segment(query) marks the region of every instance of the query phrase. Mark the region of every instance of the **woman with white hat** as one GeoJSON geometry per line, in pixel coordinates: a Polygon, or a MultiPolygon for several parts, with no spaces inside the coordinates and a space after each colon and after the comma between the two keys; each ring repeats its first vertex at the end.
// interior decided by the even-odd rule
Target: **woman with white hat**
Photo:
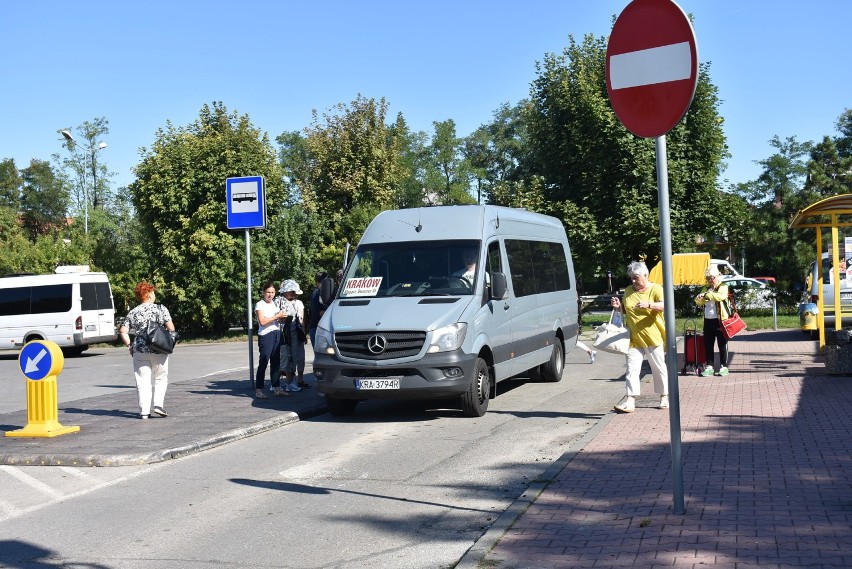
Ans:
{"type": "Polygon", "coordinates": [[[310,386],[304,381],[305,355],[305,345],[307,341],[304,324],[304,304],[296,297],[304,293],[293,279],[288,279],[282,282],[279,292],[282,296],[281,305],[286,317],[282,326],[281,353],[281,369],[285,375],[286,379],[282,387],[285,391],[298,392],[301,388],[310,386]]]}

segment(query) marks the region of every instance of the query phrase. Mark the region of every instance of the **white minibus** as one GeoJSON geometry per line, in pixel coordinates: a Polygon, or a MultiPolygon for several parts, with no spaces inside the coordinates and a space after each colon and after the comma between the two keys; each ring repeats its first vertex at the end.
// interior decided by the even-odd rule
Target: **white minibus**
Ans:
{"type": "Polygon", "coordinates": [[[40,275],[23,275],[0,278],[0,350],[18,350],[31,340],[50,340],[59,345],[67,355],[78,355],[94,343],[114,341],[116,337],[114,304],[108,277],[104,272],[90,272],[87,265],[74,266],[59,266],[54,274],[40,275]]]}
{"type": "Polygon", "coordinates": [[[561,380],[566,350],[574,349],[579,331],[577,290],[570,249],[563,224],[556,218],[512,208],[470,205],[429,207],[381,212],[368,226],[344,274],[334,298],[330,279],[320,284],[327,308],[317,328],[313,367],[319,392],[325,394],[330,411],[336,415],[352,414],[358,401],[369,399],[456,399],[466,416],[482,416],[496,391],[496,382],[521,374],[553,382],[561,380]]]}

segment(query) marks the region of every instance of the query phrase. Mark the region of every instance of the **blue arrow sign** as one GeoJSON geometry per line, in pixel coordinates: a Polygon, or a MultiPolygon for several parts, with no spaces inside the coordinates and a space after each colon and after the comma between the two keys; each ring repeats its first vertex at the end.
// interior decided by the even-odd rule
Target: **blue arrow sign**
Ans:
{"type": "Polygon", "coordinates": [[[264,182],[262,176],[226,178],[227,228],[232,229],[266,228],[266,212],[264,192],[264,182]]]}
{"type": "Polygon", "coordinates": [[[53,361],[52,354],[45,344],[36,341],[29,343],[23,348],[19,357],[19,364],[24,375],[31,380],[39,380],[43,379],[49,375],[53,366],[53,361]]]}

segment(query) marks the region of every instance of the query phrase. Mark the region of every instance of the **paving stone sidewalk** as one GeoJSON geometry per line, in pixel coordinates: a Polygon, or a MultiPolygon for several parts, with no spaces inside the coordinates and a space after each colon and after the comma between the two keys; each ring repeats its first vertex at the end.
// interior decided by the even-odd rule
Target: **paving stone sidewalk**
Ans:
{"type": "Polygon", "coordinates": [[[486,567],[494,569],[665,567],[690,568],[852,568],[852,377],[827,375],[817,344],[797,330],[746,332],[731,341],[731,375],[724,377],[679,376],[685,514],[674,514],[669,412],[653,408],[656,397],[640,397],[635,414],[609,414],[598,432],[569,457],[537,496],[529,496],[529,506],[498,536],[485,535],[457,567],[486,567]]]}

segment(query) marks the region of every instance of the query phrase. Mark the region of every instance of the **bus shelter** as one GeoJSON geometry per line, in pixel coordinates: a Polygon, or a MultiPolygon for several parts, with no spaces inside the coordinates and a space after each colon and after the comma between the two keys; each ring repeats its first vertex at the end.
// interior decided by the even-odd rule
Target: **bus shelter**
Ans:
{"type": "MultiPolygon", "coordinates": [[[[824,320],[826,300],[822,292],[823,277],[822,272],[823,233],[830,230],[830,241],[832,282],[841,284],[840,265],[840,250],[839,227],[852,227],[852,194],[843,194],[823,199],[814,203],[799,211],[790,223],[790,229],[816,228],[815,256],[816,266],[816,280],[818,284],[818,316],[817,320],[819,333],[820,351],[825,347],[825,331],[824,320]]],[[[834,326],[837,331],[842,328],[842,321],[841,286],[834,286],[832,303],[835,308],[834,326]]],[[[813,286],[813,282],[809,282],[808,286],[813,286]]],[[[846,316],[852,316],[848,311],[846,316]]],[[[845,273],[842,278],[846,277],[845,273]]]]}

